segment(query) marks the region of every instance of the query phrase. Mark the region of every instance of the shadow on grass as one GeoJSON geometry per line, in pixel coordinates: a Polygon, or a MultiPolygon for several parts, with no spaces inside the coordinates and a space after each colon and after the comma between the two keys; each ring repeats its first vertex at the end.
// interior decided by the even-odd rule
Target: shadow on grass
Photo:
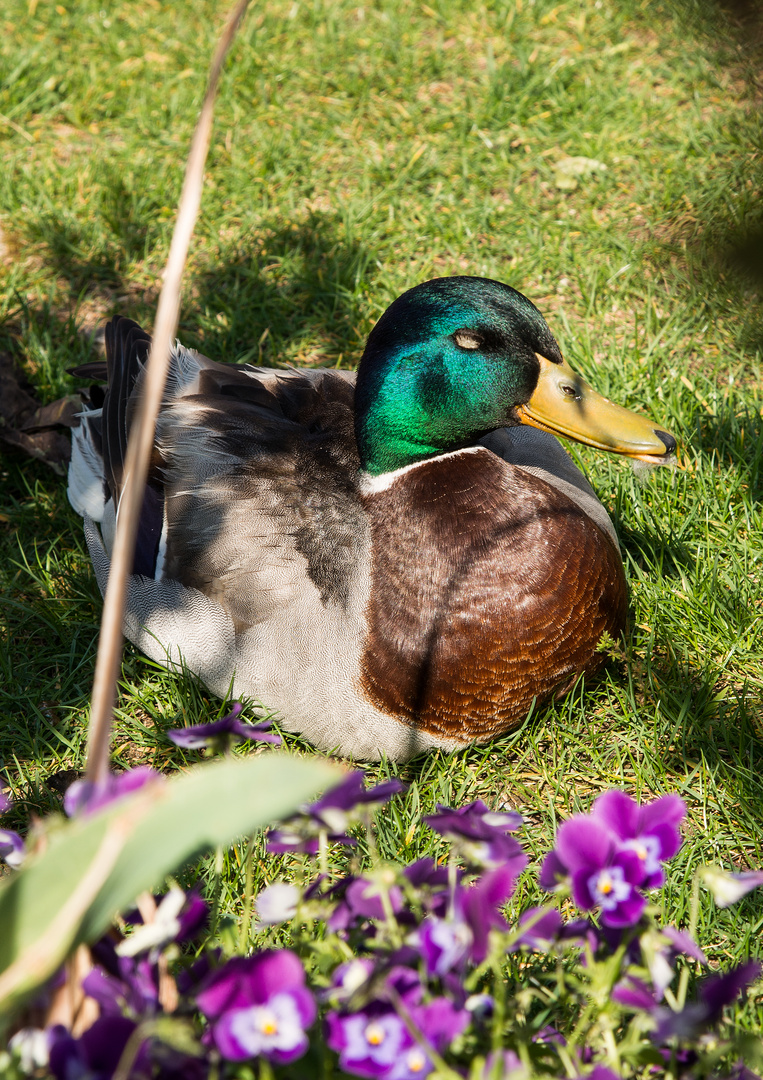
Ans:
{"type": "Polygon", "coordinates": [[[279,361],[280,352],[298,350],[298,362],[336,365],[338,361],[358,360],[368,329],[367,285],[376,253],[349,236],[339,220],[312,211],[304,222],[266,226],[232,248],[221,247],[195,275],[191,284],[191,299],[180,318],[185,342],[209,349],[213,341],[217,357],[252,363],[279,361]]]}
{"type": "MultiPolygon", "coordinates": [[[[264,226],[231,248],[218,241],[211,254],[202,246],[196,262],[189,265],[178,335],[184,344],[206,352],[215,360],[261,363],[292,361],[325,364],[358,360],[369,327],[366,288],[376,253],[350,237],[338,218],[313,212],[297,224],[264,226]]],[[[141,222],[140,214],[152,215],[141,199],[117,195],[112,199],[114,212],[96,244],[91,236],[93,226],[53,210],[35,225],[35,238],[45,244],[47,262],[66,288],[55,303],[35,307],[22,300],[0,330],[0,344],[22,361],[38,352],[45,356],[52,375],[89,359],[95,330],[92,319],[86,333],[77,332],[78,312],[92,301],[102,314],[101,324],[113,314],[127,314],[149,329],[153,323],[157,293],[153,288],[141,289],[128,277],[128,267],[143,254],[152,237],[150,228],[141,222]]]]}
{"type": "Polygon", "coordinates": [[[697,449],[709,455],[714,454],[721,464],[736,469],[748,490],[751,499],[760,502],[763,498],[763,417],[750,406],[744,413],[734,413],[728,410],[720,411],[714,415],[704,413],[698,415],[694,444],[697,449]]]}
{"type": "Polygon", "coordinates": [[[761,112],[760,62],[763,57],[763,7],[758,0],[664,0],[649,6],[649,23],[666,16],[676,19],[693,36],[698,34],[712,48],[718,69],[726,70],[734,81],[745,86],[749,111],[758,118],[758,138],[750,141],[744,169],[733,171],[720,160],[701,197],[689,210],[680,200],[664,221],[655,223],[654,255],[656,262],[670,262],[684,269],[691,282],[709,298],[708,313],[712,319],[718,316],[721,301],[736,305],[737,338],[741,347],[752,351],[763,350],[763,309],[757,300],[763,291],[763,170],[761,112]]]}

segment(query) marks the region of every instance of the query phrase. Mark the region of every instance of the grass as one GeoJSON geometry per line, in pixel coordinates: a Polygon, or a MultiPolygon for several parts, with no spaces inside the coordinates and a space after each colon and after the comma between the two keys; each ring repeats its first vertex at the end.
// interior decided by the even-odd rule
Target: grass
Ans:
{"type": "MultiPolygon", "coordinates": [[[[763,517],[763,426],[761,282],[763,135],[756,23],[743,23],[711,0],[478,2],[385,0],[373,5],[278,0],[251,11],[224,76],[201,216],[189,265],[179,337],[218,359],[353,366],[372,323],[396,294],[427,276],[464,273],[497,277],[524,291],[542,309],[568,358],[611,398],[647,411],[682,439],[683,472],[660,471],[641,483],[623,462],[576,450],[619,531],[630,586],[631,632],[600,681],[533,715],[521,732],[485,747],[370,770],[373,776],[400,772],[412,788],[380,816],[378,843],[384,858],[412,858],[438,848],[419,819],[439,801],[457,803],[477,798],[523,810],[528,848],[537,859],[550,844],[554,824],[614,784],[646,799],[677,790],[690,808],[687,838],[663,894],[667,920],[686,925],[691,873],[704,860],[738,868],[763,866],[763,517]],[[606,164],[569,191],[556,187],[555,164],[566,156],[586,156],[606,164]]],[[[187,149],[223,4],[190,0],[181,7],[149,0],[112,4],[7,0],[0,15],[0,346],[15,357],[44,401],[73,390],[67,369],[92,356],[96,327],[117,310],[151,325],[187,149]]],[[[0,764],[17,801],[9,826],[58,808],[62,790],[82,767],[100,599],[63,482],[39,464],[7,452],[0,462],[0,764]]],[[[216,716],[221,706],[190,680],[169,676],[127,647],[114,741],[116,766],[148,762],[171,771],[186,761],[164,736],[168,727],[216,716]]],[[[703,893],[698,936],[715,966],[760,953],[763,900],[755,895],[720,913],[703,893]]],[[[237,916],[244,888],[243,847],[227,853],[220,883],[221,911],[237,916]]],[[[290,868],[255,849],[256,888],[290,868]]],[[[763,1027],[763,1001],[753,995],[738,1017],[752,1031],[763,1027]]],[[[530,881],[516,894],[518,906],[534,891],[530,881]]],[[[297,737],[286,737],[294,751],[311,752],[297,737]]]]}

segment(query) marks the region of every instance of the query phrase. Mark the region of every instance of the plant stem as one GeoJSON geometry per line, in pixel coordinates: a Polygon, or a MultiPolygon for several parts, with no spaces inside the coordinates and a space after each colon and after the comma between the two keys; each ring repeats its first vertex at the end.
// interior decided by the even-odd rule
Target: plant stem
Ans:
{"type": "Polygon", "coordinates": [[[142,393],[130,430],[124,467],[125,481],[119,503],[116,531],[102,616],[89,722],[86,778],[92,782],[104,782],[109,772],[110,732],[122,654],[122,634],[128,581],[133,562],[140,513],[158,416],[171,357],[171,343],[178,326],[182,277],[193,231],[201,202],[204,168],[210,143],[215,95],[224,60],[248,5],[248,0],[238,0],[219,39],[211,65],[207,88],[189,153],[182,192],[158,305],[150,353],[146,368],[142,393]]]}
{"type": "Polygon", "coordinates": [[[492,1049],[497,1052],[502,1048],[506,1006],[506,982],[499,962],[496,958],[492,964],[494,976],[494,1014],[492,1022],[492,1049]]]}
{"type": "MultiPolygon", "coordinates": [[[[699,872],[695,871],[693,881],[690,913],[689,934],[693,939],[695,935],[698,920],[699,906],[699,889],[700,885],[699,872]]],[[[679,1011],[683,1010],[685,1004],[690,974],[687,964],[682,969],[676,998],[679,1011]]]]}
{"type": "Polygon", "coordinates": [[[245,856],[245,886],[244,905],[239,936],[239,951],[240,955],[246,955],[253,910],[253,851],[256,834],[252,834],[247,845],[245,856]]]}
{"type": "Polygon", "coordinates": [[[218,846],[215,853],[214,876],[214,895],[212,909],[210,917],[210,938],[213,938],[217,930],[219,918],[220,897],[222,888],[222,876],[224,852],[222,847],[218,846]]]}

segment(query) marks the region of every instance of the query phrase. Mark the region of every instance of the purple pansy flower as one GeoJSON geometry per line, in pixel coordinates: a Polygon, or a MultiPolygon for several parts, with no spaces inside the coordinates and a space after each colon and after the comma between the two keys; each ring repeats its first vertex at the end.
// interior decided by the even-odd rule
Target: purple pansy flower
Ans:
{"type": "Polygon", "coordinates": [[[207,922],[209,914],[209,907],[196,890],[192,889],[186,894],[186,901],[180,912],[178,919],[179,927],[173,939],[177,944],[193,940],[204,928],[207,922]]]}
{"type": "Polygon", "coordinates": [[[273,721],[267,720],[257,724],[249,724],[237,719],[242,710],[242,704],[236,701],[231,708],[231,712],[219,720],[205,724],[195,725],[167,732],[170,741],[185,749],[195,749],[211,746],[224,751],[236,743],[246,740],[264,742],[280,745],[282,741],[279,735],[269,731],[273,721]]]}
{"type": "Polygon", "coordinates": [[[404,785],[395,779],[383,783],[369,789],[365,789],[365,774],[361,771],[354,771],[317,801],[303,808],[301,814],[293,817],[269,834],[267,842],[268,853],[302,852],[308,854],[316,854],[319,849],[319,834],[325,833],[330,841],[353,846],[357,842],[344,831],[351,823],[351,812],[361,806],[384,802],[404,789],[404,785]]]}
{"type": "Polygon", "coordinates": [[[7,1049],[17,1060],[22,1073],[26,1075],[37,1074],[49,1064],[49,1033],[46,1029],[26,1027],[19,1030],[8,1040],[7,1049]]]}
{"type": "Polygon", "coordinates": [[[659,934],[650,931],[639,940],[641,956],[632,958],[632,962],[644,964],[648,968],[651,978],[656,1000],[661,1001],[675,974],[674,965],[677,955],[688,956],[702,964],[707,964],[707,959],[704,953],[689,934],[676,928],[670,926],[660,928],[659,934]]]}
{"type": "Polygon", "coordinates": [[[744,1061],[740,1059],[735,1064],[730,1073],[723,1080],[761,1080],[760,1075],[753,1072],[745,1065],[744,1061]]]}
{"type": "MultiPolygon", "coordinates": [[[[404,876],[414,888],[419,889],[425,886],[431,889],[439,889],[447,887],[449,883],[449,870],[447,866],[440,866],[430,857],[423,857],[407,865],[403,871],[404,876]]],[[[462,877],[463,873],[459,867],[457,873],[457,880],[462,877]]]]}
{"type": "Polygon", "coordinates": [[[6,861],[7,865],[15,869],[21,865],[25,857],[26,851],[24,842],[20,835],[12,830],[0,829],[0,860],[6,861]]]}
{"type": "Polygon", "coordinates": [[[495,1014],[495,1000],[490,994],[484,993],[477,993],[468,996],[464,1002],[464,1007],[478,1023],[482,1023],[490,1019],[495,1014]]]}
{"type": "Polygon", "coordinates": [[[469,888],[457,886],[446,916],[431,915],[424,919],[414,938],[422,953],[428,974],[442,976],[463,966],[467,957],[475,964],[481,963],[487,955],[490,929],[506,931],[508,926],[500,910],[513,893],[517,875],[527,862],[526,857],[522,855],[501,866],[486,872],[469,888]]]}
{"type": "Polygon", "coordinates": [[[522,855],[512,859],[504,865],[485,873],[469,888],[461,891],[464,916],[472,934],[471,960],[478,965],[487,957],[489,932],[492,927],[501,930],[508,929],[506,922],[499,910],[513,894],[518,873],[523,869],[527,861],[526,856],[522,855]]]}
{"type": "Polygon", "coordinates": [[[592,929],[588,920],[580,919],[565,923],[557,908],[541,907],[534,907],[523,912],[518,919],[518,927],[526,927],[510,947],[510,951],[517,951],[520,947],[538,951],[546,951],[556,942],[582,942],[592,929]]]}
{"type": "Polygon", "coordinates": [[[389,1005],[382,1008],[370,1007],[367,1011],[348,1015],[329,1013],[327,1017],[327,1044],[339,1053],[341,1070],[360,1076],[373,1078],[388,1075],[400,1057],[406,1038],[405,1025],[389,1005]]]}
{"type": "Polygon", "coordinates": [[[293,951],[284,950],[262,952],[252,957],[232,959],[211,975],[197,995],[197,1002],[201,1011],[211,1022],[211,1036],[215,1046],[225,1059],[235,1061],[262,1056],[278,1064],[288,1064],[303,1055],[309,1045],[305,1030],[315,1021],[316,1009],[314,999],[305,985],[305,974],[301,963],[293,951]]]}
{"type": "Polygon", "coordinates": [[[612,999],[624,1007],[639,1011],[651,1012],[657,1004],[653,989],[642,980],[627,973],[613,988],[610,995],[612,999]]]}
{"type": "MultiPolygon", "coordinates": [[[[435,1068],[426,1047],[419,1045],[401,1016],[388,1003],[375,1001],[359,1012],[351,1014],[329,1013],[327,1017],[327,1042],[339,1055],[342,1070],[353,1075],[386,1080],[414,1080],[427,1075],[435,1068]]],[[[406,1010],[413,1024],[439,1054],[469,1025],[469,1014],[464,1010],[458,1010],[446,998],[437,998],[425,1005],[407,1005],[406,1010]]]]}
{"type": "Polygon", "coordinates": [[[171,942],[183,943],[195,937],[203,927],[210,911],[195,889],[186,894],[178,886],[173,886],[168,893],[159,898],[152,921],[146,924],[138,912],[134,912],[126,917],[126,921],[139,927],[119,944],[117,950],[121,956],[131,956],[161,947],[171,942]]]}
{"type": "Polygon", "coordinates": [[[459,854],[469,861],[481,866],[492,867],[521,855],[522,850],[518,842],[507,834],[521,827],[522,819],[518,813],[491,811],[481,799],[455,810],[438,803],[437,813],[424,818],[425,823],[435,831],[455,841],[459,854]]]}
{"type": "Polygon", "coordinates": [[[655,1011],[656,1028],[653,1036],[656,1042],[661,1043],[672,1037],[694,1041],[697,1035],[720,1019],[724,1007],[734,1002],[761,973],[761,964],[756,961],[750,961],[725,973],[707,978],[699,985],[697,999],[686,1005],[682,1011],[676,1013],[664,1007],[655,1011]]]}
{"type": "Polygon", "coordinates": [[[392,913],[398,913],[403,907],[402,893],[397,885],[387,885],[365,878],[350,879],[342,897],[336,905],[327,922],[327,928],[332,932],[346,929],[355,922],[364,919],[384,920],[386,916],[383,894],[387,896],[392,913]]]}
{"type": "MultiPolygon", "coordinates": [[[[633,926],[639,919],[646,905],[646,900],[638,890],[647,872],[639,853],[620,845],[614,833],[589,815],[575,815],[563,824],[557,832],[556,847],[552,854],[557,862],[564,866],[571,880],[572,896],[576,905],[586,911],[600,905],[602,912],[602,922],[609,927],[633,926]]],[[[549,880],[545,865],[540,880],[549,880]]]]}
{"type": "Polygon", "coordinates": [[[523,947],[538,951],[545,951],[552,942],[556,940],[563,926],[563,921],[559,911],[555,908],[534,907],[522,913],[518,921],[518,927],[526,927],[511,946],[511,952],[523,947]]]}
{"type": "Polygon", "coordinates": [[[688,956],[703,964],[707,964],[707,958],[704,952],[695,941],[690,934],[671,926],[660,927],[660,932],[670,943],[671,952],[675,955],[680,954],[688,956]]]}
{"type": "MultiPolygon", "coordinates": [[[[269,854],[300,853],[314,855],[318,853],[320,844],[317,836],[313,834],[305,835],[303,831],[299,830],[291,823],[287,823],[284,826],[271,830],[267,837],[266,849],[269,854]]],[[[343,834],[336,835],[329,834],[328,839],[340,843],[353,845],[357,842],[352,838],[343,834]]]]}
{"type": "Polygon", "coordinates": [[[4,792],[0,791],[0,814],[4,813],[10,808],[12,804],[12,800],[9,795],[4,792]]]}
{"type": "Polygon", "coordinates": [[[102,809],[122,798],[139,790],[147,784],[164,782],[164,776],[147,766],[143,766],[118,774],[109,774],[104,782],[94,783],[83,779],[74,782],[67,790],[64,797],[64,809],[67,816],[89,815],[102,809]]]}
{"type": "MultiPolygon", "coordinates": [[[[62,1026],[58,1025],[52,1028],[49,1035],[49,1069],[56,1080],[71,1080],[76,1077],[91,1080],[111,1077],[118,1064],[129,1039],[137,1027],[136,1021],[114,1014],[99,1017],[77,1040],[62,1026]]],[[[135,1076],[151,1075],[145,1044],[141,1048],[131,1074],[135,1076]]]]}
{"type": "Polygon", "coordinates": [[[341,782],[318,800],[307,807],[305,813],[329,830],[337,832],[345,829],[348,823],[347,814],[361,806],[386,802],[395,795],[405,790],[405,785],[397,779],[387,781],[368,789],[365,788],[365,774],[361,771],[353,771],[341,782]]]}
{"type": "Polygon", "coordinates": [[[678,827],[686,814],[685,802],[678,795],[667,795],[645,805],[641,806],[624,792],[616,789],[603,794],[594,801],[590,816],[614,833],[623,848],[634,852],[643,864],[644,876],[641,887],[647,889],[660,887],[665,882],[661,863],[673,857],[680,848],[682,841],[678,827]]]}
{"type": "Polygon", "coordinates": [[[104,937],[92,947],[93,959],[97,962],[81,982],[84,992],[98,1003],[102,1015],[121,1016],[125,1010],[136,1018],[150,1017],[160,1011],[159,1000],[159,975],[157,965],[146,958],[139,959],[118,955],[113,941],[108,937],[104,937]]]}
{"type": "Polygon", "coordinates": [[[406,866],[403,871],[404,880],[411,886],[417,900],[430,914],[444,919],[450,907],[450,883],[453,878],[458,885],[463,877],[463,869],[455,866],[438,866],[432,858],[424,857],[406,866]]]}
{"type": "Polygon", "coordinates": [[[473,933],[464,918],[439,918],[429,915],[422,923],[416,936],[416,940],[424,960],[427,974],[431,976],[441,976],[455,969],[460,970],[464,965],[473,942],[473,933]]]}
{"type": "Polygon", "coordinates": [[[322,997],[336,1003],[344,1003],[369,984],[375,970],[374,962],[369,958],[354,957],[353,959],[338,966],[333,973],[331,987],[323,992],[322,997]]]}

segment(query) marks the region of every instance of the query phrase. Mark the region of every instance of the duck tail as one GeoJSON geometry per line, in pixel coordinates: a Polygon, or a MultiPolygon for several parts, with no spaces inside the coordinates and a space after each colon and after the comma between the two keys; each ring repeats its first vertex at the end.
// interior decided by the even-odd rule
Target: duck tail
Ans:
{"type": "Polygon", "coordinates": [[[128,433],[128,404],[133,389],[147,359],[151,338],[133,320],[117,315],[105,327],[106,360],[85,364],[72,370],[75,376],[107,383],[105,389],[95,384],[84,396],[84,407],[80,417],[80,426],[74,431],[72,461],[69,474],[69,498],[78,513],[86,512],[93,520],[101,521],[105,504],[111,499],[116,507],[121,492],[128,433]]]}
{"type": "MultiPolygon", "coordinates": [[[[151,337],[135,321],[116,315],[105,328],[106,360],[82,365],[71,372],[80,377],[107,381],[106,389],[93,385],[86,396],[79,426],[73,432],[72,457],[69,471],[68,488],[69,500],[77,512],[101,524],[106,549],[110,551],[116,514],[122,490],[129,428],[135,406],[135,391],[146,363],[151,343],[151,337]]],[[[133,572],[154,577],[164,518],[163,493],[156,477],[149,477],[142,509],[133,572]]]]}

